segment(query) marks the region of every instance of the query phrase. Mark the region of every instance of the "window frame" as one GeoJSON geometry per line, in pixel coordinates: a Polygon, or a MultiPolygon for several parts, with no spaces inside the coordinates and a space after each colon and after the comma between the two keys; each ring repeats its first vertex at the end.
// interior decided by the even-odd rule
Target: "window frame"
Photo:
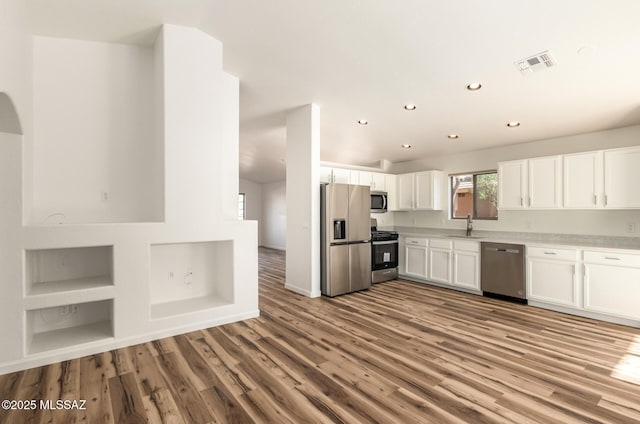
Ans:
{"type": "Polygon", "coordinates": [[[246,220],[246,218],[247,202],[246,204],[247,198],[246,193],[241,192],[239,193],[238,202],[239,200],[238,207],[239,207],[238,212],[238,220],[242,220],[242,221],[246,220]],[[242,198],[242,216],[240,216],[240,198],[242,198]]]}
{"type": "Polygon", "coordinates": [[[496,205],[496,217],[478,217],[477,212],[477,198],[476,194],[477,178],[480,175],[495,174],[497,180],[498,176],[497,168],[493,170],[488,170],[468,172],[462,172],[453,174],[449,174],[449,219],[461,220],[468,219],[465,217],[455,217],[453,204],[454,200],[453,181],[453,177],[468,175],[472,176],[472,190],[473,196],[472,219],[475,220],[497,221],[499,216],[496,205]]]}

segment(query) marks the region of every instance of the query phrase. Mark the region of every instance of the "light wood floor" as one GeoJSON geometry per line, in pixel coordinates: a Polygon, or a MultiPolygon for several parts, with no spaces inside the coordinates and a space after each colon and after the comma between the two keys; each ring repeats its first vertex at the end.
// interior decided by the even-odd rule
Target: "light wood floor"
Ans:
{"type": "Polygon", "coordinates": [[[198,423],[219,422],[242,423],[482,423],[501,422],[528,423],[640,423],[640,330],[399,280],[375,285],[371,290],[332,299],[309,299],[284,290],[284,256],[279,251],[260,249],[260,318],[218,327],[0,377],[0,399],[87,399],[87,411],[0,411],[0,423],[138,423],[198,423]]]}

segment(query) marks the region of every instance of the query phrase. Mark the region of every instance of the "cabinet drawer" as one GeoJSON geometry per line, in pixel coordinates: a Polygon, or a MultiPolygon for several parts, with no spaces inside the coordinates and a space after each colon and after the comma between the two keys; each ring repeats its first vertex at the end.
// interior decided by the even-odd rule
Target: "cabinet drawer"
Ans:
{"type": "Polygon", "coordinates": [[[542,247],[527,247],[527,255],[530,257],[537,257],[541,258],[563,260],[572,261],[576,261],[579,259],[578,250],[576,249],[567,249],[551,247],[552,248],[542,247]]]}
{"type": "Polygon", "coordinates": [[[452,242],[451,240],[437,239],[431,239],[429,242],[429,246],[435,248],[447,249],[451,249],[452,247],[452,242]]]}
{"type": "Polygon", "coordinates": [[[453,242],[453,246],[454,250],[459,251],[479,252],[480,250],[480,244],[479,242],[469,241],[459,241],[457,240],[453,242]]]}
{"type": "Polygon", "coordinates": [[[601,264],[615,266],[640,267],[640,255],[629,254],[625,253],[617,253],[614,251],[608,252],[588,251],[584,251],[584,262],[586,263],[601,264]]]}
{"type": "Polygon", "coordinates": [[[424,246],[428,246],[428,239],[407,237],[405,240],[405,244],[407,245],[424,246]]]}

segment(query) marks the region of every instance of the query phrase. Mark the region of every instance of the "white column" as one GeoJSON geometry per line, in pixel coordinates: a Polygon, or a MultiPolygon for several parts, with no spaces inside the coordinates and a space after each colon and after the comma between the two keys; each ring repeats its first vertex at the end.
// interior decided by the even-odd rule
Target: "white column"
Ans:
{"type": "Polygon", "coordinates": [[[288,114],[287,119],[286,197],[287,212],[286,237],[286,277],[285,288],[310,297],[320,297],[320,199],[319,176],[320,141],[320,111],[317,105],[311,104],[296,109],[288,114]]]}

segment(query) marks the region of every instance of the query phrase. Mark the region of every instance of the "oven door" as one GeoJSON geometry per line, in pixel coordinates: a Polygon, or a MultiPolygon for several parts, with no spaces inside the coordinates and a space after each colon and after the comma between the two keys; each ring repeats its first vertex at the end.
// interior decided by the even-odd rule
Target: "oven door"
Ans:
{"type": "Polygon", "coordinates": [[[398,240],[391,240],[389,241],[376,241],[372,242],[371,257],[372,255],[372,270],[378,270],[390,268],[394,268],[398,266],[398,240]]]}

